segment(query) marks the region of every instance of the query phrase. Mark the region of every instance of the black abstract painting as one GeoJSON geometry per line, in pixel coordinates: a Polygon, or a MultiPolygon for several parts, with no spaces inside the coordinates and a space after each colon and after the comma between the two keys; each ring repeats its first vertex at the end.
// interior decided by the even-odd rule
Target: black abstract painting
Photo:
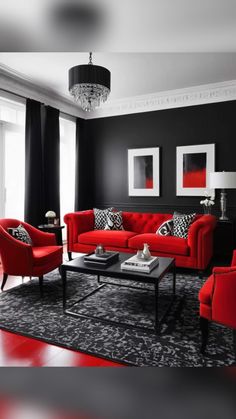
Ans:
{"type": "Polygon", "coordinates": [[[153,156],[151,155],[147,155],[145,156],[135,156],[134,159],[134,188],[137,189],[152,189],[153,187],[153,156]]]}

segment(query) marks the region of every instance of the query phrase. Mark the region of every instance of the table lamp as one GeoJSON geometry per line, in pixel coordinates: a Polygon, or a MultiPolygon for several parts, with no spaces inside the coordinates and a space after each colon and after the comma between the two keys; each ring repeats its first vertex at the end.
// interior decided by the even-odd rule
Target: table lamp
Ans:
{"type": "Polygon", "coordinates": [[[221,196],[220,200],[221,212],[220,220],[226,221],[228,218],[226,215],[226,202],[227,202],[225,189],[236,189],[236,172],[226,172],[222,171],[224,172],[214,172],[210,173],[209,178],[209,188],[212,189],[221,189],[221,196]]]}
{"type": "Polygon", "coordinates": [[[45,214],[45,216],[48,220],[48,225],[54,225],[54,220],[56,216],[56,213],[54,211],[50,210],[45,214]]]}

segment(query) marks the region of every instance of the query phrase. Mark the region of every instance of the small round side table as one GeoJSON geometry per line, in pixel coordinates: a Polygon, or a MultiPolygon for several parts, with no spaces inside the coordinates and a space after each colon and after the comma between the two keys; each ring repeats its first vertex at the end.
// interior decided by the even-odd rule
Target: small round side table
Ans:
{"type": "Polygon", "coordinates": [[[62,237],[62,229],[66,226],[53,225],[47,224],[43,224],[38,226],[39,229],[45,232],[54,233],[56,237],[56,239],[57,245],[63,246],[62,237]]]}

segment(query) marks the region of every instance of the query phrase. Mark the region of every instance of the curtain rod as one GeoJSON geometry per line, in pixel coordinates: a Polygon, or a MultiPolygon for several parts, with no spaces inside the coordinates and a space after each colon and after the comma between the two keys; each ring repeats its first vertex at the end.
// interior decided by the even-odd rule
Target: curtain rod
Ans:
{"type": "MultiPolygon", "coordinates": [[[[13,92],[3,88],[0,88],[0,91],[2,91],[10,94],[14,96],[16,96],[23,99],[32,99],[30,98],[29,98],[20,94],[16,93],[13,92]]],[[[70,117],[78,118],[77,117],[77,116],[72,115],[66,112],[62,111],[59,108],[59,112],[70,117]]],[[[45,105],[45,103],[39,102],[46,106],[51,106],[49,105],[45,105]]],[[[32,100],[34,100],[33,98],[32,100]]]]}
{"type": "Polygon", "coordinates": [[[26,97],[17,93],[13,93],[13,92],[3,88],[0,88],[0,91],[2,91],[13,95],[24,99],[28,99],[26,97]]]}

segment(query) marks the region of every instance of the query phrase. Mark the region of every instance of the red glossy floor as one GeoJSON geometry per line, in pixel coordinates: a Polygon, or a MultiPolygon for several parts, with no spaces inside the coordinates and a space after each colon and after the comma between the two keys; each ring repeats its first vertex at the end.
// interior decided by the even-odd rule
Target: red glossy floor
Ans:
{"type": "MultiPolygon", "coordinates": [[[[31,366],[36,367],[47,366],[84,367],[88,366],[92,367],[96,366],[99,367],[103,366],[112,367],[121,366],[120,364],[104,360],[103,359],[88,355],[75,351],[69,350],[53,345],[48,344],[31,338],[27,338],[16,334],[0,330],[0,366],[17,366],[21,367],[26,366],[31,366]]],[[[10,276],[4,289],[5,290],[20,284],[23,279],[10,276]]],[[[0,265],[0,287],[2,282],[2,270],[0,265]]]]}

